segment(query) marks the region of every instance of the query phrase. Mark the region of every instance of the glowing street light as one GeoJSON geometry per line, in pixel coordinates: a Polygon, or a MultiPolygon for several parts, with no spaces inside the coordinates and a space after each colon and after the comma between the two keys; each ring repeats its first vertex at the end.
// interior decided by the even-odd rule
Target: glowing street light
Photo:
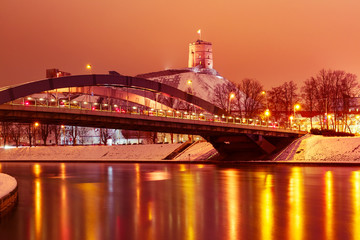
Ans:
{"type": "Polygon", "coordinates": [[[270,110],[268,109],[266,109],[264,115],[265,113],[265,116],[269,117],[270,115],[270,110]]]}
{"type": "Polygon", "coordinates": [[[266,108],[268,108],[268,103],[267,99],[266,90],[265,92],[264,90],[260,93],[265,96],[266,104],[266,108]]]}
{"type": "Polygon", "coordinates": [[[229,96],[229,108],[228,111],[230,115],[231,113],[231,101],[234,97],[235,99],[235,93],[230,93],[229,96]]]}
{"type": "Polygon", "coordinates": [[[294,118],[295,116],[296,109],[297,110],[301,109],[300,108],[300,104],[295,104],[294,107],[294,118]]]}
{"type": "Polygon", "coordinates": [[[92,68],[93,67],[89,64],[87,64],[86,67],[87,70],[91,70],[92,68]]]}
{"type": "Polygon", "coordinates": [[[35,127],[34,132],[34,137],[33,135],[34,139],[34,145],[36,148],[36,129],[39,125],[39,123],[37,122],[34,123],[34,129],[35,127]]]}

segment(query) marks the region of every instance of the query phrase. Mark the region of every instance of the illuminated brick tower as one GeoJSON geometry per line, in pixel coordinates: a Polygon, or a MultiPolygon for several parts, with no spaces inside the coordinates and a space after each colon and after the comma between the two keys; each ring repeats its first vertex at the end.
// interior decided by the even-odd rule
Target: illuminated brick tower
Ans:
{"type": "Polygon", "coordinates": [[[192,43],[189,44],[189,57],[188,66],[189,68],[199,66],[203,68],[213,69],[213,64],[212,47],[212,43],[201,40],[197,40],[196,42],[192,43]]]}

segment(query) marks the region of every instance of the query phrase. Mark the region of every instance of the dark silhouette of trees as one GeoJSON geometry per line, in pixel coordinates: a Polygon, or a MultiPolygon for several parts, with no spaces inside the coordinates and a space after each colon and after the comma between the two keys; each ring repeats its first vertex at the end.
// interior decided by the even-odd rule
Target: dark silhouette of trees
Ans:
{"type": "Polygon", "coordinates": [[[22,125],[19,123],[13,123],[10,128],[10,137],[13,142],[14,142],[16,147],[19,147],[21,138],[22,137],[23,129],[22,125]]]}

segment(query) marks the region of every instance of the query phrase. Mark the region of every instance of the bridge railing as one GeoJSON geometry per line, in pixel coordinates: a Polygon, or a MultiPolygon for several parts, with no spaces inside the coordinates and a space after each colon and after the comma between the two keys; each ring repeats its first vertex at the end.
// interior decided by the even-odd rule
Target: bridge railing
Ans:
{"type": "Polygon", "coordinates": [[[240,118],[235,116],[216,115],[205,112],[196,112],[171,109],[165,110],[161,109],[143,108],[135,106],[111,104],[93,102],[58,99],[50,99],[29,97],[27,98],[21,98],[6,104],[34,107],[55,108],[72,109],[77,110],[92,111],[113,112],[121,114],[133,114],[160,117],[183,119],[187,119],[199,121],[216,122],[227,124],[237,124],[258,126],[270,128],[278,128],[292,130],[301,130],[299,125],[291,127],[287,125],[281,125],[277,122],[267,121],[259,119],[240,118]]]}

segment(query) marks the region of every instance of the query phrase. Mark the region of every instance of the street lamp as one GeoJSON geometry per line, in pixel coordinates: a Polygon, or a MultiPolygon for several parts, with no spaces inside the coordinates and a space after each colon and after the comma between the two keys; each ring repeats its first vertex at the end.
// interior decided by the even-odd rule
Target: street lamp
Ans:
{"type": "Polygon", "coordinates": [[[192,84],[192,80],[190,79],[188,80],[187,81],[187,85],[189,85],[190,91],[189,92],[194,95],[193,92],[192,84]]]}
{"type": "Polygon", "coordinates": [[[290,121],[290,129],[292,129],[293,125],[292,127],[292,122],[294,117],[292,116],[289,117],[290,121]]]}
{"type": "Polygon", "coordinates": [[[265,96],[266,103],[266,107],[268,110],[268,105],[267,98],[266,91],[262,91],[261,94],[265,96]]]}
{"type": "Polygon", "coordinates": [[[61,125],[61,127],[63,135],[63,144],[65,147],[65,126],[63,125],[61,125]]]}
{"type": "Polygon", "coordinates": [[[295,116],[296,109],[297,110],[301,109],[300,108],[300,104],[295,104],[294,107],[294,118],[295,116]]]}
{"type": "Polygon", "coordinates": [[[268,109],[266,109],[264,113],[266,117],[266,124],[267,126],[269,122],[270,110],[268,109]]]}
{"type": "Polygon", "coordinates": [[[37,123],[36,121],[34,124],[34,145],[36,148],[36,129],[39,125],[38,121],[37,123]]]}
{"type": "Polygon", "coordinates": [[[228,111],[230,115],[231,113],[231,101],[234,97],[235,99],[235,93],[230,93],[229,98],[229,104],[228,111]]]}

